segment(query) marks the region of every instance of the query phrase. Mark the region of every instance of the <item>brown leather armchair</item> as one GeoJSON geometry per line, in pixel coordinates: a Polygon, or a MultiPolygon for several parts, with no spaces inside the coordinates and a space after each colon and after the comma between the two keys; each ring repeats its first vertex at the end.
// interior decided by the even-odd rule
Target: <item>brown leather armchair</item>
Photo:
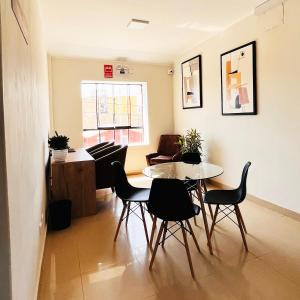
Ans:
{"type": "Polygon", "coordinates": [[[162,135],[161,134],[157,152],[146,155],[146,159],[148,166],[162,163],[175,161],[179,161],[181,156],[180,151],[180,147],[177,143],[180,136],[181,135],[162,135]]]}
{"type": "MultiPolygon", "coordinates": [[[[98,158],[95,159],[96,182],[96,189],[110,188],[114,191],[115,182],[115,178],[113,170],[111,163],[115,161],[119,161],[122,165],[124,168],[126,158],[127,150],[128,146],[123,146],[98,158]]],[[[113,146],[111,147],[115,147],[117,146],[113,146]]]]}

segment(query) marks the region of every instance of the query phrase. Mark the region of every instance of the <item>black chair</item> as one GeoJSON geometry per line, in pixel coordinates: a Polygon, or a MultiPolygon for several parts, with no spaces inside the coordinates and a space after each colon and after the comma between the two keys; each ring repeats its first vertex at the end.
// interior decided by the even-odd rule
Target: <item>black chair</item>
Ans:
{"type": "Polygon", "coordinates": [[[149,197],[150,189],[146,188],[140,188],[132,186],[128,181],[126,174],[123,167],[121,163],[117,161],[111,163],[114,172],[115,182],[115,188],[117,196],[122,200],[123,204],[123,209],[119,221],[115,235],[114,241],[116,241],[120,228],[122,221],[126,220],[126,225],[127,225],[130,214],[134,214],[143,221],[144,228],[147,242],[149,245],[149,240],[147,228],[145,218],[145,209],[144,205],[148,202],[149,197]],[[141,217],[135,212],[139,208],[141,213],[141,217]],[[132,202],[134,205],[134,207],[131,207],[132,202]],[[127,209],[127,214],[124,218],[126,211],[127,209]]]}
{"type": "Polygon", "coordinates": [[[89,153],[94,157],[98,153],[103,150],[112,146],[114,146],[114,141],[110,142],[109,142],[95,149],[90,151],[89,153]]]}
{"type": "MultiPolygon", "coordinates": [[[[202,162],[201,157],[199,153],[193,153],[187,152],[182,154],[181,159],[182,162],[190,164],[198,164],[202,162]]],[[[193,180],[189,178],[187,178],[184,182],[189,193],[190,193],[191,198],[196,197],[199,201],[197,191],[198,187],[197,180],[193,180]]],[[[207,190],[206,184],[204,180],[201,180],[200,185],[202,193],[204,194],[208,191],[207,190]]],[[[213,218],[213,213],[211,205],[208,205],[211,218],[213,218]]],[[[196,225],[196,221],[195,219],[195,223],[196,225]]]]}
{"type": "Polygon", "coordinates": [[[178,238],[178,241],[185,247],[192,276],[194,277],[194,272],[186,235],[188,231],[192,236],[198,250],[201,251],[189,221],[189,219],[200,213],[200,207],[194,204],[193,203],[183,182],[177,179],[159,179],[157,178],[153,180],[148,205],[148,211],[156,217],[162,220],[162,221],[157,238],[151,260],[149,268],[151,270],[159,244],[164,245],[165,240],[174,235],[174,233],[178,230],[177,225],[181,229],[183,236],[184,244],[178,238]],[[175,226],[174,224],[168,227],[168,222],[175,222],[175,226]],[[168,231],[169,235],[166,236],[168,231]]]}
{"type": "Polygon", "coordinates": [[[90,153],[98,149],[99,148],[103,147],[104,146],[110,142],[103,142],[98,144],[97,144],[86,149],[87,152],[90,153]]]}
{"type": "Polygon", "coordinates": [[[123,146],[121,145],[113,145],[111,146],[105,147],[98,150],[96,151],[98,152],[91,153],[91,156],[95,159],[97,159],[115,151],[121,148],[123,146]]]}
{"type": "Polygon", "coordinates": [[[246,182],[247,178],[248,170],[252,162],[247,162],[243,169],[241,180],[239,187],[233,190],[212,190],[207,192],[204,199],[204,202],[212,205],[216,205],[216,207],[210,232],[210,238],[212,234],[215,226],[215,225],[226,217],[228,217],[232,221],[239,227],[240,231],[246,251],[248,251],[248,248],[245,236],[245,233],[247,233],[246,227],[240,210],[238,205],[245,199],[246,195],[246,182]],[[232,213],[236,213],[237,223],[229,216],[232,213]],[[219,213],[223,214],[222,218],[217,221],[217,218],[219,213]],[[220,206],[224,206],[225,207],[221,209],[220,206]]]}
{"type": "Polygon", "coordinates": [[[113,150],[109,149],[109,152],[102,156],[98,158],[95,158],[95,165],[96,185],[96,189],[112,188],[113,193],[115,189],[116,179],[114,175],[114,171],[112,166],[111,163],[115,161],[118,161],[123,167],[125,164],[128,146],[127,145],[125,146],[117,146],[119,147],[113,146],[109,148],[115,148],[113,150]]]}

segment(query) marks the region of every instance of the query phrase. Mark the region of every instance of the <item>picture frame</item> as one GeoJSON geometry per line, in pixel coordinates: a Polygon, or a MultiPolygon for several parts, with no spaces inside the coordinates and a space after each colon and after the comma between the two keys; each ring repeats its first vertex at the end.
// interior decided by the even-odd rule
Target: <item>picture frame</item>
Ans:
{"type": "Polygon", "coordinates": [[[182,83],[182,109],[202,108],[202,63],[201,54],[194,57],[185,61],[181,63],[182,83]]]}
{"type": "Polygon", "coordinates": [[[23,7],[21,5],[20,0],[11,0],[11,8],[14,14],[20,29],[24,39],[27,45],[29,44],[29,32],[27,20],[25,15],[23,7]]]}
{"type": "Polygon", "coordinates": [[[220,58],[221,70],[221,107],[222,115],[257,115],[257,91],[256,68],[256,41],[251,42],[221,54],[220,58]]]}

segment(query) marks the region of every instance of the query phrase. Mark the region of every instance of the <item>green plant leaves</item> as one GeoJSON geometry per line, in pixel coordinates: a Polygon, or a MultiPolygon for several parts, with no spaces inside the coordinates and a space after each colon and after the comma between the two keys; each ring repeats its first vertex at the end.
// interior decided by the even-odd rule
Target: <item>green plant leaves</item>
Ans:
{"type": "Polygon", "coordinates": [[[188,129],[186,135],[183,135],[179,137],[178,143],[179,147],[180,145],[181,153],[188,153],[186,152],[193,153],[200,153],[201,156],[202,154],[202,141],[200,133],[195,129],[190,129],[189,131],[188,129]]]}
{"type": "Polygon", "coordinates": [[[67,149],[70,147],[68,146],[69,138],[67,136],[61,135],[58,134],[56,130],[55,132],[55,135],[52,137],[48,139],[48,143],[50,148],[54,150],[60,150],[67,149]]]}

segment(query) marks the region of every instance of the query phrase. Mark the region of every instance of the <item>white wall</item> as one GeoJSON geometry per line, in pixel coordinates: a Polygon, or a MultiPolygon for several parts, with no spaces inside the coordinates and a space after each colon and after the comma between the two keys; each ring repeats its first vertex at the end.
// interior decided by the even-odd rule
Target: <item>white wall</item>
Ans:
{"type": "MultiPolygon", "coordinates": [[[[5,144],[6,152],[5,156],[7,185],[7,194],[9,215],[10,249],[12,300],[31,300],[35,299],[38,286],[39,273],[45,234],[45,226],[42,219],[45,208],[45,165],[48,155],[47,139],[49,118],[48,103],[47,57],[42,39],[41,24],[37,0],[20,1],[27,19],[29,31],[29,45],[26,45],[12,10],[10,0],[1,0],[2,83],[3,89],[3,98],[5,144]]],[[[4,300],[9,300],[10,296],[0,297],[4,300]]],[[[4,143],[1,139],[1,148],[4,143]]]]}
{"type": "Polygon", "coordinates": [[[218,180],[223,183],[232,186],[237,186],[242,168],[245,162],[249,160],[253,163],[249,172],[248,193],[294,211],[300,212],[300,206],[298,188],[300,173],[300,141],[299,137],[300,121],[300,92],[299,88],[300,78],[300,4],[299,0],[288,0],[286,4],[285,24],[268,31],[264,29],[270,15],[258,17],[251,16],[236,24],[216,37],[195,48],[177,59],[175,65],[174,90],[174,116],[175,130],[181,133],[190,128],[197,128],[203,134],[208,160],[224,167],[224,174],[218,180]],[[220,58],[220,54],[253,40],[257,40],[257,76],[258,98],[258,116],[221,116],[220,58]],[[180,66],[181,62],[198,54],[202,54],[203,94],[203,109],[181,110],[181,75],[180,66]]]}
{"type": "MultiPolygon", "coordinates": [[[[104,80],[103,69],[104,63],[111,63],[113,62],[96,60],[52,57],[50,66],[49,64],[52,85],[53,121],[54,129],[65,134],[70,137],[70,142],[72,147],[83,147],[82,130],[82,106],[80,88],[81,81],[86,80],[100,81],[104,80]]],[[[127,81],[134,81],[147,82],[148,88],[149,137],[149,145],[141,146],[129,146],[126,162],[126,170],[130,172],[135,171],[141,171],[146,165],[145,155],[157,149],[158,141],[160,135],[166,133],[173,133],[173,116],[172,77],[167,74],[168,66],[161,65],[141,64],[130,64],[133,74],[127,75],[124,79],[116,78],[112,79],[118,81],[124,80],[127,81]]]]}

